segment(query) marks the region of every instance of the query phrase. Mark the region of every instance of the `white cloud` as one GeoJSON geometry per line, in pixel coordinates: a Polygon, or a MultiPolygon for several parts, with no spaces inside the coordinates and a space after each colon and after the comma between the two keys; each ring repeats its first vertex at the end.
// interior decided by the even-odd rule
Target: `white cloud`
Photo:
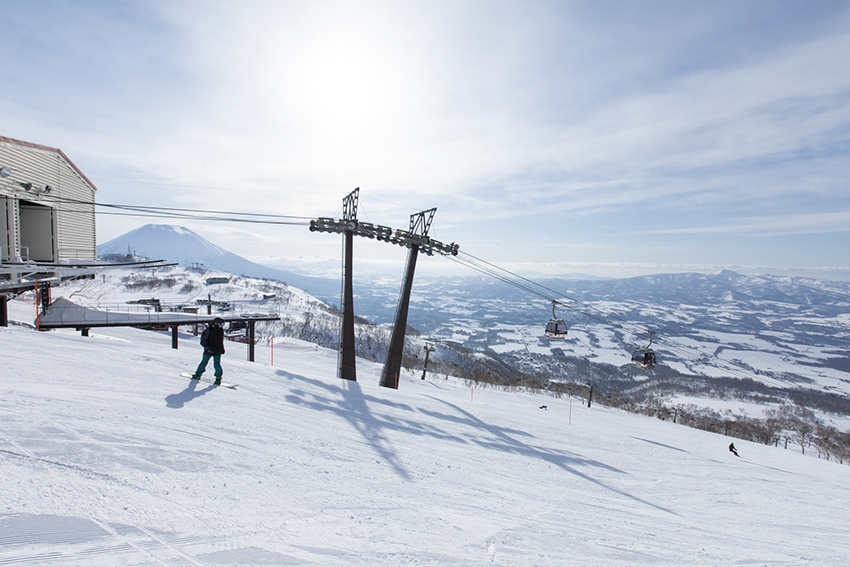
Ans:
{"type": "MultiPolygon", "coordinates": [[[[162,2],[139,4],[74,4],[51,10],[51,3],[21,3],[9,17],[19,26],[44,32],[29,44],[23,31],[0,38],[0,49],[37,97],[8,88],[0,97],[3,134],[60,147],[100,186],[99,200],[312,216],[332,216],[347,192],[360,185],[363,218],[382,224],[404,226],[408,214],[437,205],[439,226],[454,236],[456,227],[473,225],[491,240],[508,239],[517,249],[546,249],[545,257],[573,257],[579,247],[608,261],[652,246],[654,257],[679,256],[669,238],[636,242],[635,235],[745,238],[757,234],[828,234],[842,239],[850,205],[846,151],[850,129],[850,39],[847,8],[663,3],[635,7],[600,2],[501,4],[489,2],[162,2]],[[536,228],[545,221],[573,227],[572,241],[556,242],[536,228]],[[38,87],[62,77],[55,92],[38,87]]],[[[281,234],[265,227],[241,227],[228,237],[242,254],[293,254],[272,250],[281,234]]],[[[285,233],[298,251],[321,256],[332,246],[316,236],[285,233]]],[[[126,220],[102,219],[99,227],[105,240],[126,230],[126,220]]],[[[730,249],[729,263],[752,264],[730,249]]],[[[802,252],[797,262],[815,261],[802,252]]]]}
{"type": "Polygon", "coordinates": [[[776,216],[734,219],[734,223],[710,226],[675,228],[641,231],[646,234],[728,234],[762,236],[829,233],[845,233],[850,232],[850,211],[797,215],[780,215],[776,216]]]}

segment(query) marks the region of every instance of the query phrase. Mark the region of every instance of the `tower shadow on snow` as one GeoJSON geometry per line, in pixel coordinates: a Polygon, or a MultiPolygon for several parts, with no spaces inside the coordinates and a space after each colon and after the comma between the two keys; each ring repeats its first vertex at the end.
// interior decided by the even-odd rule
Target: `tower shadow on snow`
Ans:
{"type": "Polygon", "coordinates": [[[567,472],[605,489],[655,509],[676,515],[671,510],[644,500],[606,483],[578,469],[578,467],[592,467],[622,474],[627,474],[610,465],[564,450],[536,446],[520,438],[533,439],[533,435],[527,432],[485,422],[467,410],[433,396],[425,396],[445,405],[454,411],[444,413],[428,409],[416,409],[407,404],[398,403],[364,394],[357,382],[341,380],[339,385],[326,383],[277,369],[278,376],[291,380],[302,381],[327,392],[328,397],[294,388],[286,398],[288,402],[319,411],[333,412],[353,425],[375,450],[383,458],[405,479],[411,478],[397,454],[390,446],[384,431],[391,430],[416,435],[423,435],[464,444],[472,443],[497,451],[519,454],[548,462],[567,472]],[[417,413],[468,427],[474,433],[460,436],[430,424],[423,424],[417,413]],[[378,404],[411,414],[405,419],[395,416],[384,416],[376,414],[369,408],[378,404]]]}
{"type": "Polygon", "coordinates": [[[358,383],[353,381],[341,380],[341,385],[332,385],[277,369],[277,374],[284,378],[306,382],[324,390],[335,397],[321,397],[298,390],[294,390],[286,398],[289,402],[320,411],[331,411],[349,422],[362,436],[381,458],[385,460],[395,471],[398,475],[406,480],[411,480],[410,474],[405,468],[383,432],[389,425],[388,421],[372,413],[368,403],[381,403],[412,411],[410,407],[404,404],[396,404],[370,396],[364,395],[358,383]]]}

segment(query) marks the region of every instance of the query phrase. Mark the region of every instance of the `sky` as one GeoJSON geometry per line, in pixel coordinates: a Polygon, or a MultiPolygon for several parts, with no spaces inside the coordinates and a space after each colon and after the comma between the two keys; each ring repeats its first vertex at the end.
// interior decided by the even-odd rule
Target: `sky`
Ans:
{"type": "MultiPolygon", "coordinates": [[[[309,218],[341,216],[342,198],[359,186],[358,220],[407,229],[410,215],[436,207],[431,237],[460,245],[462,251],[520,273],[550,275],[578,273],[609,277],[681,271],[784,274],[850,280],[850,6],[845,2],[761,1],[512,2],[482,1],[334,2],[183,1],[77,2],[0,0],[4,21],[0,44],[5,89],[0,92],[0,135],[62,149],[98,188],[98,203],[292,215],[297,225],[268,225],[117,216],[99,208],[98,241],[102,243],[149,222],[180,223],[234,253],[269,264],[306,265],[341,257],[340,236],[308,232],[309,218]]],[[[402,271],[404,249],[358,239],[354,259],[360,266],[402,271]]],[[[433,271],[463,269],[443,258],[428,258],[424,265],[433,271]]]]}

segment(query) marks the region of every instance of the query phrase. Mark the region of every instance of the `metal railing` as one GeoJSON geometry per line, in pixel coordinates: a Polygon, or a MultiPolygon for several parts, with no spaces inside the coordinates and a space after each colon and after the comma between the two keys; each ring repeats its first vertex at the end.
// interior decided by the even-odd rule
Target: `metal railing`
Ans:
{"type": "Polygon", "coordinates": [[[226,320],[241,319],[250,320],[277,320],[279,315],[254,313],[249,314],[232,312],[207,314],[206,312],[196,313],[181,311],[166,311],[158,312],[141,305],[126,305],[116,304],[108,307],[104,306],[90,307],[75,305],[64,306],[49,312],[43,319],[45,327],[58,326],[77,326],[82,327],[89,326],[152,325],[190,325],[198,323],[208,322],[212,317],[220,316],[226,320]]]}

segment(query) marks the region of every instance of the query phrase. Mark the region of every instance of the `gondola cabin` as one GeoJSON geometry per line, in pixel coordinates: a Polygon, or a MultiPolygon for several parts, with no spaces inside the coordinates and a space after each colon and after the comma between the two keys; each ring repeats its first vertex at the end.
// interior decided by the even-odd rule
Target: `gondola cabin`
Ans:
{"type": "Polygon", "coordinates": [[[639,349],[632,354],[632,362],[634,365],[644,369],[649,369],[655,366],[656,362],[656,357],[654,351],[650,349],[639,349]]]}
{"type": "Polygon", "coordinates": [[[545,334],[549,339],[558,340],[562,340],[566,338],[568,333],[567,325],[562,319],[558,319],[555,312],[555,306],[557,302],[553,300],[552,305],[552,319],[549,320],[545,328],[545,334]]]}
{"type": "Polygon", "coordinates": [[[556,340],[562,340],[567,337],[568,331],[566,323],[560,319],[551,319],[547,324],[545,330],[545,334],[548,338],[556,340]]]}
{"type": "Polygon", "coordinates": [[[635,351],[632,356],[632,363],[636,366],[645,369],[649,369],[655,366],[656,362],[656,356],[653,350],[650,348],[654,338],[655,331],[649,331],[650,339],[649,344],[644,348],[640,348],[635,351]]]}

